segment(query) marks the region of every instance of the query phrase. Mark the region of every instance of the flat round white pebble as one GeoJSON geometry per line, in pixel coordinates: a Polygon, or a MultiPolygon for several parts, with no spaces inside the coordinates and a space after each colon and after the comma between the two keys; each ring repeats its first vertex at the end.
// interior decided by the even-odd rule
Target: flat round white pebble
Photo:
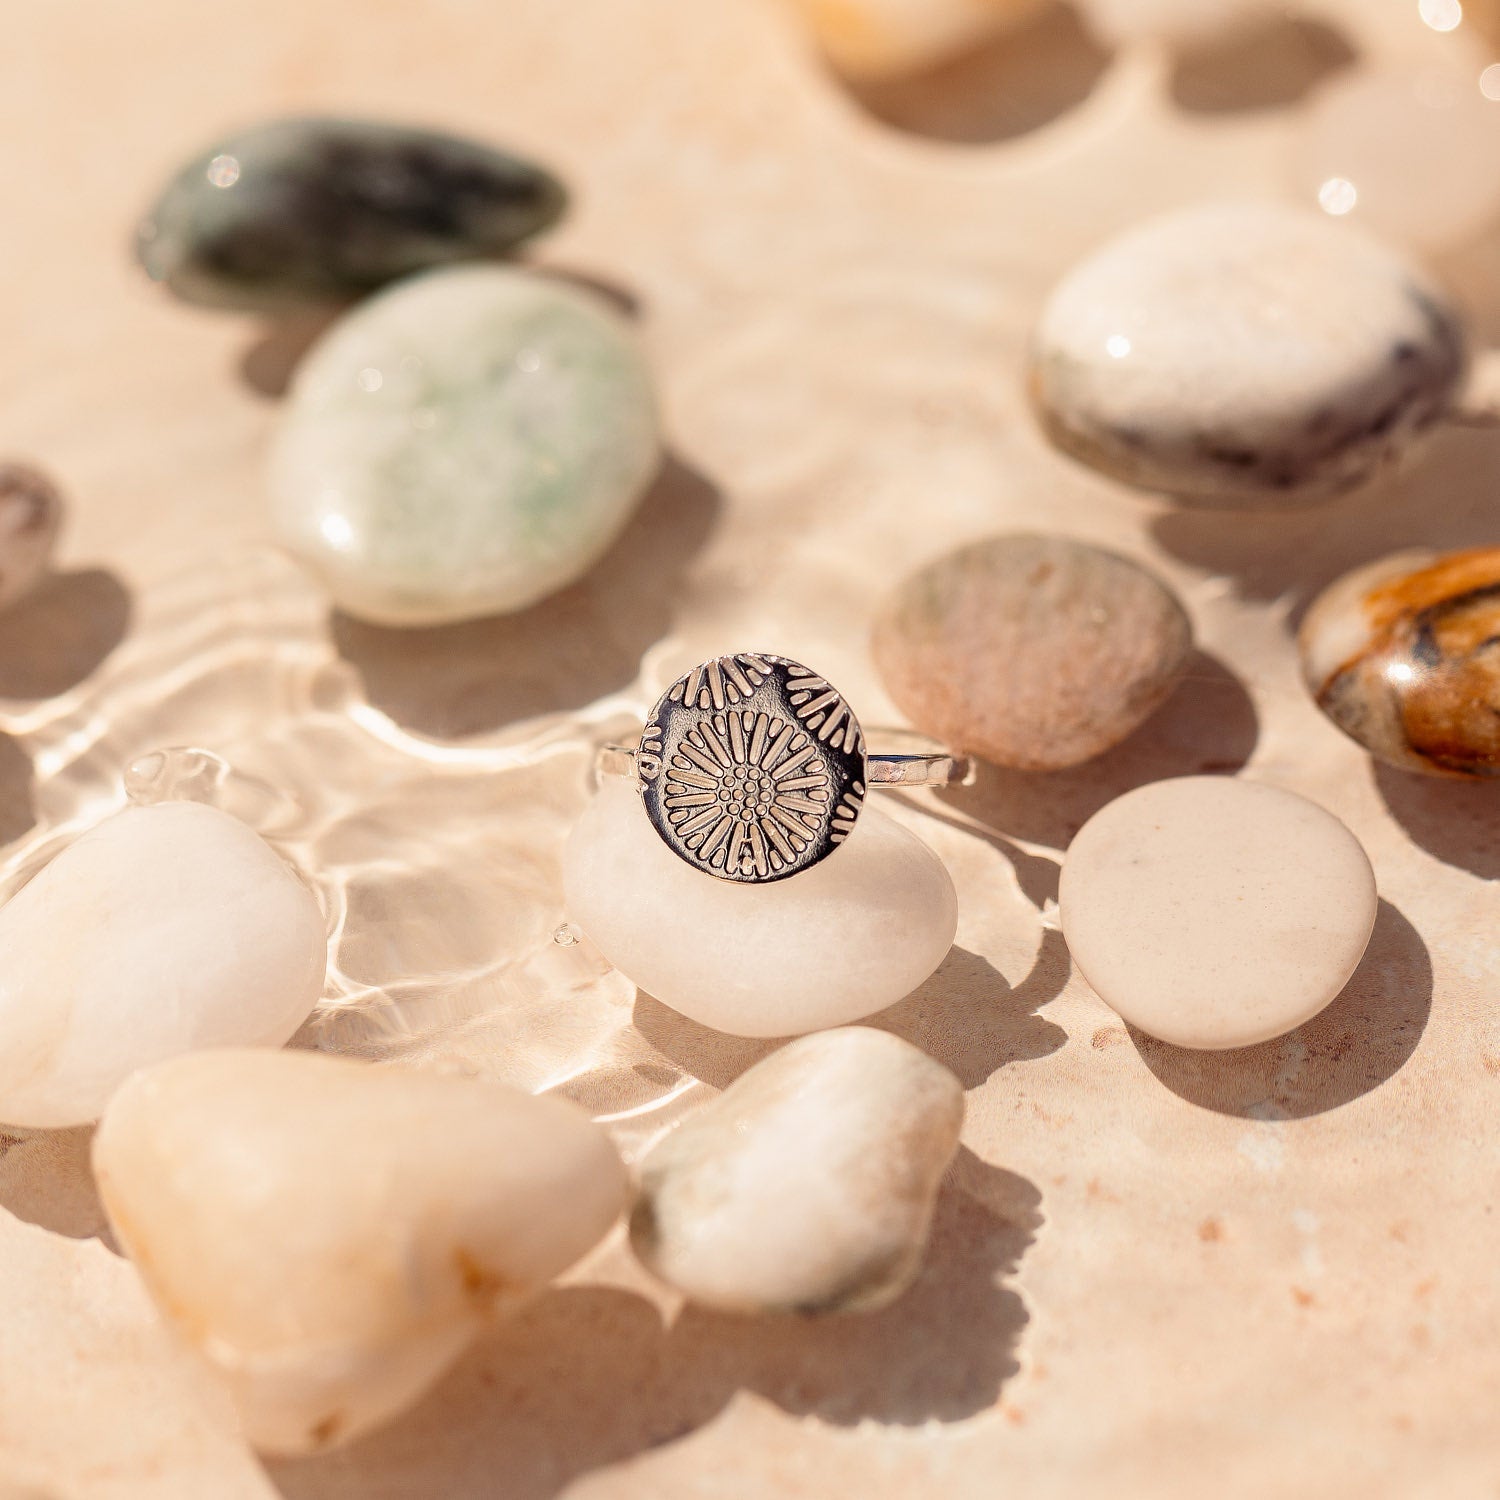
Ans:
{"type": "Polygon", "coordinates": [[[1338,819],[1316,804],[1288,790],[1222,777],[1188,777],[1144,785],[1106,805],[1083,826],[1066,852],[1059,897],[1062,927],[1074,961],[1093,988],[1124,1020],[1155,1038],[1184,1047],[1218,1049],[1250,1045],[1281,1035],[1313,1017],[1335,998],[1356,968],[1369,940],[1378,906],[1374,875],[1362,845],[1338,819]]]}
{"type": "Polygon", "coordinates": [[[220,1045],[280,1046],[294,1034],[319,998],[326,969],[325,924],[316,898],[252,829],[222,811],[200,804],[183,802],[125,809],[76,839],[0,909],[0,1122],[29,1127],[71,1126],[95,1120],[119,1083],[135,1069],[189,1050],[220,1045]]]}
{"type": "Polygon", "coordinates": [[[731,1034],[762,1037],[793,1035],[854,1022],[899,1001],[931,975],[951,949],[956,930],[958,897],[942,860],[919,837],[867,805],[848,839],[824,861],[786,880],[762,884],[736,884],[707,876],[678,857],[657,836],[636,790],[625,778],[607,778],[568,840],[564,867],[568,914],[614,965],[644,990],[691,1019],[731,1034]]]}

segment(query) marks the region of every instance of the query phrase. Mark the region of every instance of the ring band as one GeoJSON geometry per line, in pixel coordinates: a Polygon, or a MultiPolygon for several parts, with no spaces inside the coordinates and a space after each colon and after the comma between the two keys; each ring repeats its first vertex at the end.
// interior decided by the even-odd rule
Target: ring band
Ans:
{"type": "Polygon", "coordinates": [[[970,761],[947,751],[867,754],[863,732],[850,706],[828,681],[801,664],[769,653],[742,652],[710,660],[684,674],[657,702],[637,747],[606,745],[597,758],[600,772],[632,778],[658,836],[677,856],[705,874],[728,881],[756,884],[788,878],[830,856],[853,832],[868,788],[939,786],[969,779],[970,761]]]}
{"type": "MultiPolygon", "coordinates": [[[[905,754],[867,754],[865,759],[868,785],[915,787],[930,787],[965,784],[973,773],[970,758],[945,752],[905,754]]],[[[598,753],[596,764],[600,774],[622,776],[643,780],[636,761],[643,753],[640,749],[616,744],[603,746],[598,753]]]]}

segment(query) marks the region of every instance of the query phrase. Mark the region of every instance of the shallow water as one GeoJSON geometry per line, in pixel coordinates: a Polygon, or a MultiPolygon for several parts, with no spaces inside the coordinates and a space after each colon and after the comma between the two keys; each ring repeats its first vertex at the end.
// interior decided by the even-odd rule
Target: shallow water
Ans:
{"type": "Polygon", "coordinates": [[[640,713],[626,700],[610,700],[594,714],[544,717],[455,746],[414,735],[367,701],[360,670],[337,654],[321,593],[293,565],[267,550],[220,558],[137,599],[138,624],[98,671],[79,687],[41,704],[0,701],[0,729],[32,763],[35,827],[8,850],[0,870],[0,895],[8,896],[74,837],[124,804],[186,799],[215,805],[256,827],[316,889],[329,921],[329,971],[323,1000],[298,1040],[326,1050],[499,1078],[530,1090],[566,1094],[614,1125],[626,1150],[653,1134],[696,1083],[633,1026],[634,988],[564,921],[560,867],[562,843],[590,790],[594,748],[640,713]]]}

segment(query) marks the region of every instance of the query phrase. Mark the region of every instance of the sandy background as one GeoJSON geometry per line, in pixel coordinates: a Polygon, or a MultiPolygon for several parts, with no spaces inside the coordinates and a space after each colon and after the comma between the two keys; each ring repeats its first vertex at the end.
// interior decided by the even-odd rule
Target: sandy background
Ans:
{"type": "MultiPolygon", "coordinates": [[[[1051,527],[1146,559],[1182,591],[1203,651],[1177,697],[1133,740],[1088,770],[1044,779],[987,772],[975,787],[901,807],[952,864],[963,900],[959,945],[939,976],[881,1020],[949,1063],[969,1087],[970,1118],[921,1282],[886,1314],[789,1326],[678,1310],[612,1247],[483,1345],[410,1416],[356,1447],[318,1461],[262,1466],[242,1448],[213,1390],[158,1330],[131,1271],[101,1243],[81,1132],[0,1135],[0,1469],[28,1499],[341,1500],[895,1496],[1500,1495],[1500,1279],[1495,1271],[1500,1032],[1493,930],[1500,845],[1492,793],[1378,771],[1314,711],[1298,687],[1289,631],[1313,592],[1346,567],[1399,546],[1494,542],[1500,439],[1447,433],[1407,473],[1311,514],[1253,519],[1171,514],[1051,454],[1026,416],[1017,372],[1036,305],[1063,265],[1119,225],[1213,192],[1280,189],[1300,99],[1341,63],[1440,52],[1403,0],[1348,0],[1270,32],[1246,59],[1105,53],[1062,11],[930,86],[853,95],[831,79],[773,0],[474,0],[71,3],[13,9],[0,100],[1,451],[44,463],[71,497],[62,574],[0,627],[0,816],[13,880],[117,799],[122,766],[157,744],[207,744],[241,772],[224,794],[319,875],[336,919],[330,1006],[309,1040],[489,1072],[585,1098],[632,1148],[764,1052],[684,1024],[577,948],[558,949],[557,848],[587,792],[588,745],[640,712],[685,664],[737,646],[788,652],[831,676],[872,724],[892,716],[865,651],[879,595],[912,562],[1002,527],[1051,527]],[[587,582],[519,619],[399,637],[337,618],[291,568],[262,552],[262,462],[282,383],[310,329],[179,309],[142,281],[125,253],[131,225],[168,169],[225,126],[304,108],[408,117],[502,141],[553,164],[575,189],[575,212],[537,257],[632,307],[660,372],[674,457],[631,532],[587,582]],[[1088,813],[1139,781],[1211,768],[1301,790],[1346,819],[1375,859],[1383,902],[1370,953],[1343,998],[1300,1033],[1242,1054],[1195,1057],[1131,1036],[1072,973],[1052,916],[1060,851],[1088,813]]],[[[1486,330],[1500,314],[1493,244],[1445,265],[1486,330]]]]}

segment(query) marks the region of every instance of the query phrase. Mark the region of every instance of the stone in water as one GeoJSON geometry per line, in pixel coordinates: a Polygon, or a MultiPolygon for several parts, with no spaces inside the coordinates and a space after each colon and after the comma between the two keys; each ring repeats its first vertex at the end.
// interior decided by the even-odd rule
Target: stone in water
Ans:
{"type": "Polygon", "coordinates": [[[1303,621],[1298,640],[1304,680],[1321,708],[1342,729],[1378,759],[1396,767],[1438,775],[1489,777],[1500,775],[1500,548],[1482,548],[1441,555],[1407,551],[1347,573],[1319,596],[1303,621]]]}
{"type": "Polygon", "coordinates": [[[658,835],[634,786],[625,778],[607,777],[568,841],[563,862],[568,916],[627,977],[654,997],[695,1021],[731,1034],[762,1037],[793,1035],[860,1020],[902,999],[934,973],[951,948],[957,924],[957,895],[943,862],[926,844],[877,808],[867,804],[846,840],[822,861],[785,880],[756,884],[724,882],[685,863],[658,835]]]}
{"type": "Polygon", "coordinates": [[[54,484],[40,471],[19,462],[0,463],[0,610],[9,607],[30,592],[48,570],[61,523],[62,500],[54,484]]]}
{"type": "Polygon", "coordinates": [[[1144,785],[1113,801],[1087,821],[1067,851],[1058,895],[1062,927],[1073,959],[1095,992],[1127,1022],[1163,1042],[1208,1050],[1240,1047],[1275,1038],[1312,1018],[1339,994],[1361,959],[1373,927],[1378,902],[1371,864],[1355,836],[1331,813],[1291,791],[1223,777],[1187,777],[1144,785]]]}
{"type": "Polygon", "coordinates": [[[1316,501],[1366,481],[1449,413],[1465,370],[1464,335],[1457,315],[1423,273],[1395,252],[1324,215],[1267,202],[1229,202],[1180,210],[1111,241],[1063,279],[1045,306],[1033,343],[1030,373],[1034,402],[1049,436],[1060,448],[1114,478],[1197,505],[1227,507],[1294,505],[1316,501]]]}
{"type": "Polygon", "coordinates": [[[84,834],[48,864],[0,909],[0,1122],[33,1127],[71,1126],[95,1120],[120,1082],[137,1068],[193,1049],[230,1044],[279,1047],[293,1035],[319,999],[326,970],[325,924],[316,898],[257,834],[224,812],[194,803],[127,808],[84,834]]]}
{"type": "Polygon", "coordinates": [[[1098,755],[1131,734],[1172,691],[1192,646],[1191,624],[1176,597],[1148,571],[1118,555],[1062,537],[1011,535],[983,540],[944,556],[909,577],[882,609],[875,628],[873,651],[887,691],[917,727],[947,744],[1005,767],[1047,771],[1072,766],[1098,755]]]}
{"type": "Polygon", "coordinates": [[[413,1402],[469,1344],[487,1317],[566,1270],[605,1234],[627,1204],[627,1174],[609,1138],[573,1105],[476,1079],[409,1072],[311,1053],[222,1050],[179,1058],[136,1075],[115,1097],[97,1133],[92,1154],[100,1193],[116,1233],[166,1318],[225,1377],[252,1445],[281,1455],[311,1452],[354,1437],[413,1402]]]}
{"type": "Polygon", "coordinates": [[[386,123],[341,119],[296,118],[267,121],[219,141],[185,164],[158,198],[137,232],[137,257],[150,276],[190,303],[265,311],[349,299],[419,270],[450,262],[504,255],[558,220],[566,204],[565,192],[556,178],[532,163],[467,139],[386,123]]]}
{"type": "Polygon", "coordinates": [[[654,1273],[695,1301],[738,1313],[872,1310],[893,1301],[917,1274],[941,1177],[957,1149],[964,1113],[964,1089],[953,1074],[910,1044],[885,1032],[854,1026],[799,1039],[753,1067],[717,1098],[671,1131],[643,1160],[641,1193],[630,1224],[635,1253],[654,1273]]]}
{"type": "Polygon", "coordinates": [[[525,608],[582,576],[621,532],[659,464],[659,438],[650,371],[630,328],[598,299],[536,275],[503,267],[469,266],[435,271],[394,286],[347,314],[319,341],[298,370],[271,463],[273,524],[281,542],[320,575],[339,607],[359,618],[383,625],[430,625],[525,608]]]}

